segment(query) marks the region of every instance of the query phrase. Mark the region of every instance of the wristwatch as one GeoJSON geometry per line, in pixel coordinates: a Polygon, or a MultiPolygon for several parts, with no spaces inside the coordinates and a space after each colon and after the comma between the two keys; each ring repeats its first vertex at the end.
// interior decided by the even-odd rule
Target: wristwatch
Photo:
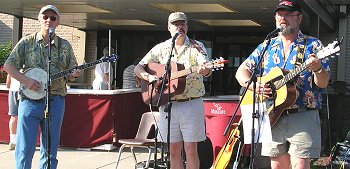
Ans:
{"type": "Polygon", "coordinates": [[[314,71],[314,72],[319,74],[319,72],[320,74],[323,70],[321,66],[317,71],[314,71]]]}

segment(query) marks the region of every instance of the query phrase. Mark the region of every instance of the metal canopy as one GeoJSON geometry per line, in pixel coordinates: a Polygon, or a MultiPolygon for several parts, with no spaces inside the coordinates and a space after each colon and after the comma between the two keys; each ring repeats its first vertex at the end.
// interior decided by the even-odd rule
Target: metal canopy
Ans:
{"type": "MultiPolygon", "coordinates": [[[[54,5],[61,11],[61,24],[78,28],[82,30],[129,30],[162,31],[166,30],[167,18],[169,14],[173,10],[191,10],[186,12],[189,20],[190,31],[212,31],[263,32],[271,31],[275,28],[274,15],[274,10],[277,0],[181,0],[73,0],[60,0],[50,1],[28,0],[1,0],[0,12],[4,13],[36,19],[38,12],[43,5],[50,4],[54,5]],[[222,20],[247,20],[256,23],[261,26],[211,26],[199,20],[204,20],[210,23],[222,20]],[[221,11],[223,12],[205,12],[206,8],[196,7],[196,5],[207,5],[209,4],[223,7],[236,12],[221,11]],[[143,23],[149,23],[146,25],[139,25],[143,23]]],[[[312,9],[304,12],[304,18],[303,29],[308,31],[310,21],[310,12],[313,13],[311,16],[320,15],[321,21],[321,31],[329,31],[333,32],[335,27],[334,22],[336,20],[337,6],[332,5],[332,1],[326,0],[316,0],[308,1],[301,3],[305,9],[312,9]]]]}

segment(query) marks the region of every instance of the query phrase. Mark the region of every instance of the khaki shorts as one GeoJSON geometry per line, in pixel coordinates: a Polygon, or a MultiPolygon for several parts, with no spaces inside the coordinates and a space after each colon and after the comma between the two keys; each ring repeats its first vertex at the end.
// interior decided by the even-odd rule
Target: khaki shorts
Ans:
{"type": "MultiPolygon", "coordinates": [[[[171,112],[170,138],[170,142],[198,142],[206,140],[205,128],[204,107],[202,98],[197,98],[199,99],[194,99],[189,101],[183,102],[179,102],[173,101],[171,112]]],[[[164,105],[159,108],[160,115],[159,128],[160,133],[157,138],[162,142],[167,142],[168,124],[168,112],[164,112],[164,105]]]]}
{"type": "Polygon", "coordinates": [[[8,109],[9,107],[8,115],[12,116],[16,116],[18,115],[18,111],[19,101],[18,96],[19,92],[17,91],[9,91],[8,96],[8,109]]]}
{"type": "Polygon", "coordinates": [[[302,112],[286,115],[287,114],[282,114],[278,121],[272,129],[272,143],[262,143],[262,151],[261,155],[266,156],[273,157],[277,157],[288,152],[292,156],[300,158],[317,158],[320,156],[321,146],[321,127],[319,115],[318,110],[307,110],[309,111],[302,112]]]}

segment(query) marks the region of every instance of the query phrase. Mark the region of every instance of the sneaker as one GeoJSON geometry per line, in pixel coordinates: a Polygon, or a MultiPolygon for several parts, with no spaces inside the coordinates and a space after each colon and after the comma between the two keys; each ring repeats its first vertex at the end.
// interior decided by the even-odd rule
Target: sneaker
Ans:
{"type": "Polygon", "coordinates": [[[9,150],[15,150],[15,148],[16,144],[12,143],[9,143],[9,150]]]}

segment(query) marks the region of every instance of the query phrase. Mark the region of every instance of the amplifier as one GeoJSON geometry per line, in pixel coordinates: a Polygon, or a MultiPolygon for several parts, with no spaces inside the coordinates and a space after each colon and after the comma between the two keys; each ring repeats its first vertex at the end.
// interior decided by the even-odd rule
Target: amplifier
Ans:
{"type": "Polygon", "coordinates": [[[333,149],[331,153],[331,161],[333,164],[342,165],[348,167],[350,167],[350,142],[346,142],[348,141],[341,143],[337,143],[335,147],[333,149]]]}

